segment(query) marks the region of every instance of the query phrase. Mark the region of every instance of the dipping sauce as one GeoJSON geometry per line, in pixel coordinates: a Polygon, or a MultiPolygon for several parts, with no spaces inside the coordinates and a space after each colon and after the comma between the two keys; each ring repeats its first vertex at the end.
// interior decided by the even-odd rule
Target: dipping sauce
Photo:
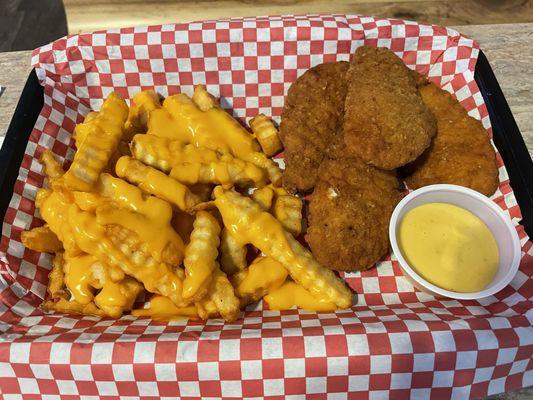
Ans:
{"type": "Polygon", "coordinates": [[[422,277],[433,284],[447,290],[465,293],[476,292],[482,290],[492,281],[498,270],[499,256],[497,244],[491,232],[482,220],[467,210],[448,203],[429,203],[417,207],[406,213],[401,222],[398,235],[399,244],[402,254],[411,267],[422,277]]]}

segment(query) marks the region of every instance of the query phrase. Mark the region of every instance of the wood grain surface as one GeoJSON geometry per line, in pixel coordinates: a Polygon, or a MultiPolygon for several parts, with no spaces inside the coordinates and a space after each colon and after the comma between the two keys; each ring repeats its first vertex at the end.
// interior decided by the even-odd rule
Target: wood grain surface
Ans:
{"type": "Polygon", "coordinates": [[[242,16],[319,13],[343,13],[381,16],[385,17],[407,19],[444,25],[458,25],[533,22],[533,0],[398,0],[394,1],[376,0],[194,0],[63,0],[70,33],[84,32],[117,27],[191,21],[242,16]]]}

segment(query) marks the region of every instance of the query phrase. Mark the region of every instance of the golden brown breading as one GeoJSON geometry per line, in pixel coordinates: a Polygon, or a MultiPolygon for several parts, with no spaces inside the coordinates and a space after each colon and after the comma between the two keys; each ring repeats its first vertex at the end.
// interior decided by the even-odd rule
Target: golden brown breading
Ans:
{"type": "Polygon", "coordinates": [[[428,150],[412,164],[406,167],[404,171],[407,175],[405,179],[409,187],[413,189],[428,185],[441,183],[454,184],[469,187],[485,195],[490,196],[495,192],[499,184],[498,171],[494,150],[492,146],[487,132],[483,127],[480,121],[468,115],[466,111],[453,96],[433,83],[420,86],[421,96],[425,103],[437,119],[438,127],[437,134],[428,150]]]}
{"type": "Polygon", "coordinates": [[[429,145],[436,132],[436,121],[423,102],[417,90],[415,79],[402,60],[391,51],[385,48],[359,47],[355,53],[346,76],[349,82],[345,105],[345,111],[343,129],[347,150],[367,163],[383,169],[392,170],[415,160],[429,145]]]}
{"type": "Polygon", "coordinates": [[[307,240],[315,256],[320,263],[331,269],[347,271],[366,270],[389,251],[388,228],[390,217],[394,208],[401,198],[395,172],[381,170],[367,165],[358,159],[351,159],[325,160],[319,170],[319,176],[310,203],[309,227],[307,240]]]}
{"type": "Polygon", "coordinates": [[[332,139],[337,135],[338,130],[342,123],[342,117],[347,83],[345,76],[349,64],[345,62],[332,62],[318,65],[308,70],[293,83],[288,92],[281,118],[280,131],[280,136],[285,148],[284,158],[286,168],[283,175],[283,185],[290,192],[300,191],[304,192],[312,189],[316,179],[316,174],[332,139]]]}

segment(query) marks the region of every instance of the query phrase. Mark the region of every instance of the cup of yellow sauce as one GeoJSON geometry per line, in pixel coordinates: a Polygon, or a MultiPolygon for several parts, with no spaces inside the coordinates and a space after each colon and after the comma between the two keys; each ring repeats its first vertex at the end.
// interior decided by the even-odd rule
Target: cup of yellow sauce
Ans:
{"type": "Polygon", "coordinates": [[[518,270],[521,256],[520,242],[515,227],[504,211],[488,198],[478,192],[461,186],[440,184],[428,186],[414,191],[401,200],[395,209],[390,220],[389,233],[392,249],[406,278],[418,289],[436,296],[458,299],[479,299],[495,294],[509,284],[518,270]]]}

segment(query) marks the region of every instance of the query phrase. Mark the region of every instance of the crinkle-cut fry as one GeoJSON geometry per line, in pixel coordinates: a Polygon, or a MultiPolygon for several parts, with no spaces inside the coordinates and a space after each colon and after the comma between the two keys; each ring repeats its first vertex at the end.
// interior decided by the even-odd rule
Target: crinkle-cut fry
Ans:
{"type": "Polygon", "coordinates": [[[97,307],[95,303],[81,304],[73,300],[70,301],[64,298],[58,298],[60,299],[46,301],[40,306],[49,311],[54,311],[66,314],[74,314],[91,315],[99,317],[106,317],[105,313],[97,307]]]}
{"type": "Polygon", "coordinates": [[[215,97],[206,90],[204,85],[195,85],[192,99],[197,106],[200,110],[205,112],[214,107],[218,107],[219,106],[218,102],[215,97]]]}
{"type": "Polygon", "coordinates": [[[154,110],[161,108],[161,102],[158,94],[152,90],[146,90],[136,94],[133,98],[129,111],[128,117],[125,123],[125,130],[123,139],[129,141],[136,133],[146,133],[148,129],[149,114],[154,110]]]}
{"type": "Polygon", "coordinates": [[[152,257],[157,261],[177,265],[183,260],[184,250],[183,242],[180,237],[171,226],[171,221],[173,213],[171,205],[167,202],[154,196],[144,196],[141,190],[136,186],[132,185],[121,179],[113,177],[102,173],[98,189],[100,194],[120,207],[110,208],[110,204],[101,204],[102,207],[97,210],[97,219],[103,224],[117,224],[135,232],[146,245],[152,257]]]}
{"type": "Polygon", "coordinates": [[[158,295],[155,295],[150,299],[148,308],[136,309],[132,310],[132,315],[140,317],[149,317],[154,320],[159,321],[168,321],[178,319],[198,319],[198,314],[196,305],[193,305],[185,307],[177,307],[171,300],[166,297],[158,295]]]}
{"type": "Polygon", "coordinates": [[[200,202],[200,198],[192,193],[188,188],[177,180],[152,167],[144,165],[143,163],[130,157],[124,156],[117,161],[116,168],[116,172],[118,176],[136,185],[145,192],[156,196],[173,204],[184,212],[200,202]]]}
{"type": "Polygon", "coordinates": [[[86,136],[79,146],[69,170],[63,175],[62,179],[70,189],[84,191],[91,191],[97,181],[100,174],[106,167],[113,153],[115,152],[123,133],[123,126],[128,114],[128,108],[123,99],[112,93],[104,102],[101,110],[95,118],[89,122],[95,129],[86,136]]]}
{"type": "Polygon", "coordinates": [[[69,216],[76,241],[82,250],[98,259],[103,263],[119,268],[126,274],[131,276],[143,284],[148,291],[169,297],[177,306],[182,305],[182,280],[170,265],[156,261],[148,252],[141,248],[143,244],[134,232],[122,227],[123,234],[108,236],[104,227],[98,224],[95,216],[90,213],[82,211],[74,204],[69,208],[69,216]]]}
{"type": "Polygon", "coordinates": [[[298,236],[302,230],[302,211],[303,203],[302,199],[294,195],[287,194],[285,195],[277,196],[274,203],[272,210],[273,215],[279,220],[284,228],[295,236],[298,236]]]}
{"type": "Polygon", "coordinates": [[[260,187],[266,185],[266,178],[264,170],[251,163],[227,155],[222,157],[220,161],[206,163],[198,162],[187,162],[175,165],[170,172],[170,176],[185,184],[208,183],[219,184],[227,188],[237,185],[244,186],[254,185],[260,187]]]}
{"type": "Polygon", "coordinates": [[[52,299],[60,299],[58,298],[68,299],[69,295],[65,290],[64,260],[64,253],[57,253],[54,258],[52,262],[52,268],[48,275],[49,280],[47,290],[48,293],[52,299]]]}
{"type": "Polygon", "coordinates": [[[206,211],[199,211],[196,215],[189,243],[185,250],[185,255],[184,264],[186,277],[183,282],[183,297],[185,301],[193,302],[201,299],[207,293],[212,277],[214,271],[218,268],[217,263],[219,241],[220,227],[215,217],[206,211]]]}
{"type": "Polygon", "coordinates": [[[262,207],[266,211],[270,211],[281,223],[284,228],[295,236],[298,236],[302,230],[302,211],[303,203],[302,199],[294,195],[289,194],[283,187],[275,187],[271,184],[260,189],[255,190],[251,195],[252,199],[262,207]]]}
{"type": "Polygon", "coordinates": [[[186,144],[180,141],[153,135],[141,135],[135,135],[132,141],[131,146],[132,156],[146,164],[165,172],[169,172],[173,165],[179,164],[185,162],[206,162],[217,161],[220,155],[214,150],[209,149],[205,147],[197,147],[192,144],[186,144]]]}
{"type": "Polygon", "coordinates": [[[251,120],[249,124],[251,129],[265,154],[270,157],[280,152],[283,148],[279,135],[278,130],[273,123],[272,120],[263,114],[259,114],[251,120]]]}
{"type": "Polygon", "coordinates": [[[277,288],[283,284],[287,278],[288,272],[286,268],[280,263],[269,257],[259,256],[254,260],[250,266],[234,275],[231,280],[235,288],[236,295],[240,298],[243,305],[247,305],[258,301],[266,295],[269,291],[277,288]]]}
{"type": "Polygon", "coordinates": [[[66,191],[44,189],[40,189],[37,194],[36,199],[36,205],[39,209],[42,217],[46,222],[50,229],[62,243],[63,247],[67,253],[73,255],[81,253],[72,233],[72,228],[68,220],[68,211],[73,202],[70,193],[66,191]]]}
{"type": "Polygon", "coordinates": [[[214,317],[218,314],[226,321],[229,322],[235,321],[238,317],[240,312],[240,301],[235,295],[234,289],[232,285],[225,274],[217,268],[213,274],[213,278],[206,297],[196,304],[199,316],[203,319],[214,317]]]}
{"type": "Polygon", "coordinates": [[[65,172],[62,167],[62,166],[55,158],[52,152],[47,149],[42,154],[39,160],[42,165],[43,165],[44,169],[44,173],[48,180],[50,185],[51,184],[63,176],[65,172]]]}
{"type": "Polygon", "coordinates": [[[276,186],[280,186],[282,174],[277,164],[263,153],[254,137],[229,114],[219,107],[213,107],[206,111],[201,111],[189,97],[183,94],[167,97],[162,106],[169,112],[176,125],[180,127],[180,133],[167,134],[163,136],[194,144],[197,147],[205,147],[225,154],[230,153],[235,157],[253,164],[266,171],[270,179],[276,186]]]}
{"type": "Polygon", "coordinates": [[[112,279],[115,267],[105,265],[93,256],[88,254],[75,257],[67,257],[64,267],[66,277],[65,282],[75,301],[80,304],[88,304],[93,302],[108,316],[114,318],[118,318],[126,311],[130,311],[136,299],[143,289],[143,286],[131,277],[125,277],[122,273],[122,278],[116,281],[112,279]]]}
{"type": "Polygon", "coordinates": [[[223,228],[221,237],[220,248],[220,262],[222,271],[231,276],[246,267],[246,262],[247,248],[245,244],[241,244],[226,228],[223,228]]]}
{"type": "Polygon", "coordinates": [[[24,231],[21,234],[21,240],[24,246],[34,251],[50,253],[55,253],[63,250],[63,247],[62,243],[48,225],[34,228],[30,230],[24,231]]]}
{"type": "Polygon", "coordinates": [[[274,195],[275,193],[272,187],[270,185],[262,188],[257,189],[251,194],[251,198],[260,205],[263,210],[267,211],[271,209],[274,199],[274,195]]]}
{"type": "Polygon", "coordinates": [[[242,196],[232,190],[225,190],[221,187],[215,187],[214,192],[216,205],[223,219],[225,226],[244,243],[251,243],[266,255],[281,263],[289,272],[292,278],[313,294],[317,298],[335,303],[339,308],[347,308],[351,306],[353,301],[353,295],[344,282],[331,271],[319,264],[309,251],[302,246],[292,235],[284,230],[280,222],[268,212],[263,211],[261,207],[250,198],[242,196]]]}

